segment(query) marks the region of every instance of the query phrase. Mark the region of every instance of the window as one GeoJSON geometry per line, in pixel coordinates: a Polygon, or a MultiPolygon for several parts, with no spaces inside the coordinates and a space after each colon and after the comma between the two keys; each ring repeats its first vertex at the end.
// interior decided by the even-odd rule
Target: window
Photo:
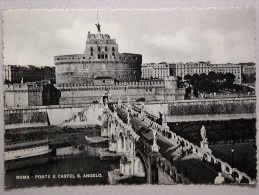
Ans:
{"type": "Polygon", "coordinates": [[[98,47],[98,51],[101,51],[101,47],[98,47]]]}
{"type": "Polygon", "coordinates": [[[112,51],[115,51],[115,49],[116,48],[112,47],[112,51]]]}
{"type": "Polygon", "coordinates": [[[108,51],[107,46],[105,46],[105,51],[108,51]]]}

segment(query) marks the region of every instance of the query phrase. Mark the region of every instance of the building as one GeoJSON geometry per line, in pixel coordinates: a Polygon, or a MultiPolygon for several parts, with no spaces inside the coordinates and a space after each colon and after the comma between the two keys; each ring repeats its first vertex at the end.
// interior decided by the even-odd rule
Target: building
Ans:
{"type": "Polygon", "coordinates": [[[5,66],[4,64],[3,69],[3,77],[4,81],[11,81],[12,79],[11,68],[10,64],[9,66],[5,66]]]}
{"type": "Polygon", "coordinates": [[[142,56],[137,54],[123,53],[119,53],[118,49],[118,45],[115,39],[111,39],[109,34],[101,34],[100,28],[98,28],[98,33],[94,34],[88,33],[85,50],[84,54],[67,55],[55,56],[54,59],[56,70],[56,80],[57,86],[64,84],[74,84],[72,83],[81,84],[94,84],[94,78],[99,77],[105,76],[110,77],[118,81],[125,82],[139,81],[141,77],[141,70],[142,56]]]}
{"type": "Polygon", "coordinates": [[[235,83],[241,84],[241,65],[228,63],[226,64],[210,64],[210,62],[200,62],[194,63],[192,62],[188,63],[184,63],[180,62],[176,64],[176,76],[178,76],[184,78],[185,75],[202,74],[202,73],[209,74],[207,73],[214,71],[212,72],[218,73],[220,72],[225,74],[226,73],[231,73],[235,75],[235,83]]]}
{"type": "Polygon", "coordinates": [[[42,85],[36,85],[32,83],[28,83],[24,84],[14,84],[12,85],[8,84],[4,85],[4,106],[7,107],[20,107],[37,106],[41,106],[42,104],[42,89],[43,91],[42,85]]]}
{"type": "Polygon", "coordinates": [[[43,67],[39,67],[31,65],[26,66],[12,65],[6,65],[2,66],[4,67],[3,73],[4,81],[6,84],[10,83],[33,82],[45,80],[52,81],[50,82],[55,82],[55,67],[49,67],[47,66],[43,67]]]}
{"type": "Polygon", "coordinates": [[[164,62],[160,63],[146,63],[142,64],[141,69],[142,75],[142,79],[164,79],[164,78],[169,76],[170,75],[170,71],[169,64],[168,64],[164,62]]]}
{"type": "Polygon", "coordinates": [[[41,67],[41,80],[51,81],[49,82],[54,83],[56,82],[55,75],[55,67],[43,66],[45,67],[41,67]]]}
{"type": "Polygon", "coordinates": [[[7,107],[23,107],[34,106],[53,105],[57,105],[59,104],[60,92],[52,84],[45,82],[28,82],[24,84],[23,83],[17,84],[4,84],[4,106],[7,107]]]}
{"type": "Polygon", "coordinates": [[[170,76],[176,76],[176,63],[169,63],[169,66],[170,76]]]}
{"type": "Polygon", "coordinates": [[[242,70],[242,74],[244,75],[248,75],[255,74],[256,72],[256,67],[255,63],[239,63],[240,66],[241,64],[242,70]]]}

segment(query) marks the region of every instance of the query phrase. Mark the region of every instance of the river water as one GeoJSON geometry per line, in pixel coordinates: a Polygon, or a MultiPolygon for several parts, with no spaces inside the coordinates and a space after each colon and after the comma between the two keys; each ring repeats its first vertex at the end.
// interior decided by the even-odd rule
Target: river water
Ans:
{"type": "Polygon", "coordinates": [[[73,151],[74,156],[69,154],[68,158],[63,158],[59,159],[56,155],[54,156],[49,156],[43,157],[48,159],[48,163],[30,166],[7,171],[5,175],[5,183],[6,189],[11,188],[31,187],[50,186],[75,185],[103,185],[108,184],[108,172],[119,168],[119,160],[100,161],[98,157],[98,150],[105,146],[91,146],[87,145],[82,147],[72,146],[74,147],[68,149],[62,148],[62,152],[69,152],[73,151]]]}

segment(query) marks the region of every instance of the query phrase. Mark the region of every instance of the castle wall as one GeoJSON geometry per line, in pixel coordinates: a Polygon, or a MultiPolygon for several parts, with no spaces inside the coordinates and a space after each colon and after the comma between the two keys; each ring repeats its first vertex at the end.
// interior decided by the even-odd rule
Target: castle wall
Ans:
{"type": "Polygon", "coordinates": [[[117,83],[113,85],[106,85],[98,86],[82,84],[61,84],[56,87],[61,91],[61,95],[60,104],[79,104],[90,103],[96,100],[99,101],[101,96],[108,91],[111,95],[111,102],[117,101],[120,96],[122,100],[128,96],[130,97],[131,101],[135,101],[140,98],[144,98],[148,101],[159,100],[163,101],[166,100],[171,101],[180,100],[184,100],[185,89],[178,89],[175,83],[177,81],[171,78],[168,78],[169,81],[165,88],[165,82],[162,80],[154,80],[135,82],[121,83],[117,83]]]}
{"type": "MultiPolygon", "coordinates": [[[[81,90],[79,89],[75,91],[69,90],[65,91],[61,91],[61,95],[60,104],[72,104],[72,102],[75,104],[81,104],[90,103],[96,100],[99,102],[99,101],[101,97],[106,92],[108,91],[104,89],[102,90],[81,90]]],[[[139,98],[144,98],[147,100],[154,100],[155,98],[155,89],[146,89],[142,88],[142,89],[132,88],[134,89],[118,89],[108,90],[111,95],[111,102],[117,102],[119,98],[119,96],[122,100],[126,101],[127,97],[131,97],[129,98],[133,101],[135,101],[139,98]]]]}
{"type": "Polygon", "coordinates": [[[16,107],[24,107],[29,106],[28,95],[28,90],[8,90],[4,92],[4,97],[5,103],[4,101],[5,106],[16,107]]]}
{"type": "MultiPolygon", "coordinates": [[[[56,67],[56,84],[67,83],[85,83],[92,84],[95,77],[100,76],[107,76],[111,77],[120,81],[136,81],[140,79],[141,75],[141,62],[142,60],[140,55],[137,56],[139,57],[136,61],[135,59],[115,60],[79,60],[71,59],[74,57],[68,57],[72,60],[65,60],[55,61],[56,67]]],[[[74,58],[78,58],[76,55],[74,58]]]]}

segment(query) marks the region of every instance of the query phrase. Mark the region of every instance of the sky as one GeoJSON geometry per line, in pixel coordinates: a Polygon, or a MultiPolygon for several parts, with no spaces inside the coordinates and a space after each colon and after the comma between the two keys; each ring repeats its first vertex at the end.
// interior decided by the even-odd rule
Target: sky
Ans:
{"type": "MultiPolygon", "coordinates": [[[[183,9],[161,10],[98,10],[102,33],[109,34],[112,39],[115,38],[119,46],[119,53],[131,53],[142,54],[142,59],[143,63],[157,62],[187,62],[210,61],[215,64],[218,63],[230,63],[255,62],[255,29],[256,21],[255,10],[252,8],[234,8],[230,9],[183,9]]],[[[85,45],[88,31],[96,34],[97,10],[32,10],[34,11],[23,10],[3,11],[3,42],[4,48],[3,53],[5,65],[25,65],[48,66],[54,66],[54,56],[60,55],[77,54],[82,54],[85,49],[85,45]]]]}

